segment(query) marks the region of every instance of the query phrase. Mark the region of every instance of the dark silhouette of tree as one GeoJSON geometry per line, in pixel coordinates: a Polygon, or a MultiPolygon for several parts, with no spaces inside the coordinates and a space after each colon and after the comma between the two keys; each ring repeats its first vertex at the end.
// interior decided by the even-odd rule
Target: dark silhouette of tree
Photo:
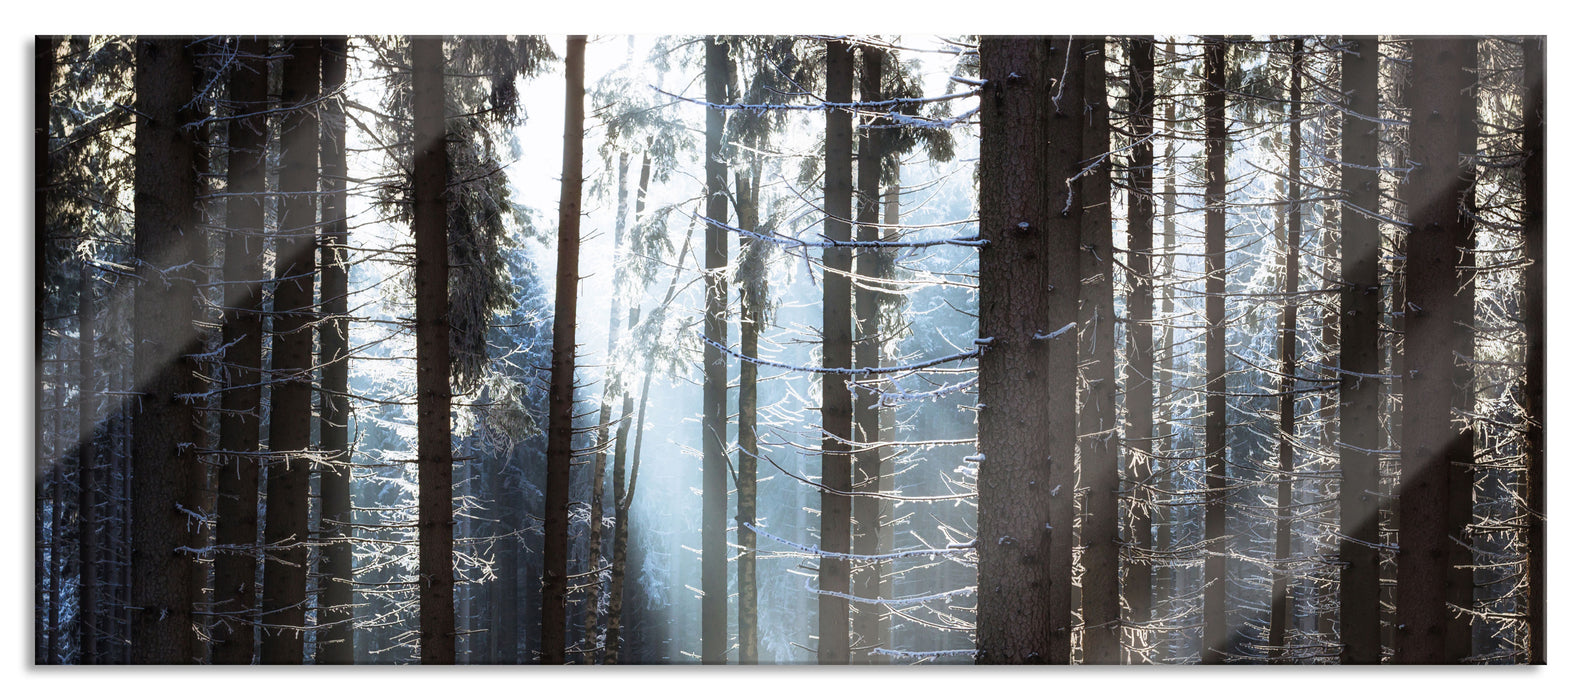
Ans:
{"type": "MultiPolygon", "coordinates": [[[[849,554],[851,542],[852,432],[853,402],[843,376],[834,372],[822,375],[821,407],[823,431],[820,512],[820,550],[830,554],[849,554]]],[[[851,242],[853,113],[828,105],[825,110],[824,237],[834,243],[851,242]]],[[[834,245],[823,250],[823,367],[830,368],[852,367],[851,249],[834,245]]],[[[850,663],[850,601],[844,596],[850,592],[851,561],[843,557],[824,555],[819,560],[819,631],[818,662],[841,665],[850,663]]],[[[826,41],[826,103],[842,104],[852,102],[855,46],[844,41],[826,41]]]]}
{"type": "Polygon", "coordinates": [[[1546,436],[1547,405],[1546,394],[1547,363],[1546,350],[1547,335],[1545,290],[1547,277],[1546,246],[1546,39],[1539,37],[1527,37],[1522,40],[1524,81],[1527,91],[1523,104],[1523,146],[1526,156],[1523,166],[1523,232],[1528,264],[1525,275],[1525,320],[1527,328],[1526,387],[1528,421],[1528,484],[1526,496],[1528,535],[1528,589],[1529,664],[1547,664],[1547,568],[1545,556],[1547,539],[1546,436]]]}
{"type": "Polygon", "coordinates": [[[1462,130],[1473,128],[1472,102],[1462,97],[1469,71],[1476,67],[1476,39],[1413,39],[1412,77],[1406,96],[1411,112],[1409,160],[1416,165],[1401,192],[1411,225],[1406,240],[1404,347],[1399,372],[1403,377],[1399,543],[1397,664],[1444,663],[1457,661],[1464,652],[1447,648],[1450,620],[1446,604],[1470,606],[1471,600],[1449,600],[1451,548],[1461,546],[1452,539],[1458,532],[1452,500],[1471,499],[1472,493],[1452,491],[1452,471],[1466,468],[1451,459],[1460,436],[1451,416],[1458,403],[1454,349],[1459,346],[1456,309],[1458,248],[1471,224],[1459,211],[1473,172],[1461,158],[1462,130]]]}
{"type": "MultiPolygon", "coordinates": [[[[1152,617],[1153,599],[1150,552],[1155,548],[1153,537],[1154,483],[1153,455],[1161,448],[1155,435],[1154,394],[1153,174],[1154,162],[1154,42],[1150,36],[1127,39],[1127,137],[1131,142],[1126,170],[1129,291],[1127,299],[1125,412],[1126,478],[1125,487],[1127,547],[1121,551],[1126,574],[1123,604],[1133,625],[1146,625],[1152,617]]],[[[1128,662],[1148,662],[1148,653],[1129,653],[1128,662]]],[[[1135,638],[1138,645],[1146,645],[1146,638],[1135,638]]]]}
{"type": "Polygon", "coordinates": [[[189,504],[201,503],[205,471],[194,446],[202,442],[197,416],[189,397],[200,388],[194,357],[202,347],[194,324],[200,316],[196,275],[207,254],[195,204],[197,149],[193,134],[182,127],[193,119],[194,63],[191,47],[185,39],[137,39],[135,84],[137,123],[134,144],[135,250],[139,282],[134,293],[135,334],[133,372],[141,399],[132,419],[130,622],[131,664],[194,663],[204,652],[193,634],[194,608],[202,593],[192,588],[194,558],[184,549],[200,545],[189,504]]]}
{"type": "Polygon", "coordinates": [[[1276,524],[1275,549],[1271,585],[1272,593],[1268,644],[1271,662],[1291,662],[1286,653],[1287,620],[1290,610],[1290,592],[1291,578],[1287,568],[1291,553],[1292,488],[1295,471],[1297,348],[1297,322],[1302,230],[1301,192],[1303,39],[1291,39],[1287,166],[1286,239],[1284,245],[1283,304],[1280,330],[1279,467],[1275,512],[1276,524]]]}
{"type": "Polygon", "coordinates": [[[267,126],[264,117],[254,115],[268,108],[268,40],[255,37],[236,40],[237,67],[230,72],[228,98],[233,107],[227,135],[227,200],[222,276],[226,283],[226,309],[222,323],[222,342],[229,367],[220,403],[220,467],[217,472],[216,544],[221,548],[214,565],[215,589],[214,613],[221,616],[210,635],[215,664],[248,664],[254,661],[258,598],[256,579],[258,563],[260,450],[261,372],[263,357],[263,276],[266,187],[267,126]]]}
{"type": "Polygon", "coordinates": [[[1226,571],[1227,540],[1226,521],[1226,441],[1227,437],[1225,323],[1226,154],[1228,137],[1225,118],[1227,42],[1224,37],[1206,37],[1204,73],[1204,145],[1206,178],[1204,223],[1205,257],[1204,295],[1206,332],[1205,367],[1206,376],[1205,459],[1206,481],[1204,539],[1205,546],[1202,663],[1222,664],[1233,641],[1227,629],[1226,571]]]}
{"type": "MultiPolygon", "coordinates": [[[[1078,231],[1053,231],[1046,192],[1053,168],[1044,151],[1049,98],[1046,66],[1051,47],[1045,38],[984,37],[980,48],[983,84],[980,159],[980,231],[986,242],[980,253],[980,342],[988,343],[979,365],[979,583],[977,635],[978,663],[1055,663],[1067,660],[1069,630],[1072,470],[1064,456],[1074,456],[1075,406],[1074,371],[1065,378],[1069,399],[1051,411],[1053,354],[1070,355],[1066,363],[1074,370],[1075,348],[1071,335],[1036,339],[1055,315],[1046,285],[1056,258],[1074,258],[1079,248],[1078,231]],[[1064,452],[1051,452],[1051,428],[1071,433],[1064,452]],[[1064,550],[1066,566],[1058,564],[1064,550]]],[[[1065,316],[1075,317],[1075,284],[1065,298],[1065,316]]]]}
{"type": "MultiPolygon", "coordinates": [[[[327,463],[319,470],[321,502],[318,532],[321,540],[316,651],[317,664],[351,664],[353,660],[352,630],[353,610],[353,550],[346,525],[352,522],[350,428],[349,364],[348,271],[346,128],[345,110],[338,96],[325,100],[321,110],[320,156],[321,220],[324,231],[319,243],[320,277],[319,365],[322,376],[319,391],[319,442],[327,463]]],[[[337,95],[345,84],[348,40],[342,36],[321,39],[321,75],[323,95],[337,95]]]]}
{"type": "Polygon", "coordinates": [[[565,662],[566,577],[569,489],[574,397],[576,302],[582,192],[582,140],[584,105],[584,64],[587,36],[574,35],[567,37],[564,146],[562,168],[550,396],[548,463],[545,493],[545,538],[541,628],[541,664],[558,665],[565,662]]]}
{"type": "Polygon", "coordinates": [[[453,556],[454,521],[451,428],[451,326],[448,299],[449,281],[446,184],[449,167],[446,139],[444,71],[446,66],[443,38],[423,37],[411,39],[414,152],[412,185],[417,356],[418,440],[418,582],[421,661],[426,664],[452,664],[455,659],[455,614],[453,556]]]}
{"type": "Polygon", "coordinates": [[[266,466],[264,543],[273,550],[265,559],[262,598],[265,632],[260,656],[265,664],[302,664],[308,575],[310,457],[313,349],[314,283],[316,271],[317,196],[310,194],[318,189],[318,122],[315,103],[320,94],[318,40],[299,38],[287,44],[288,57],[284,61],[282,103],[289,111],[281,121],[280,225],[276,235],[275,280],[269,377],[271,382],[268,441],[271,458],[266,466]]]}
{"type": "Polygon", "coordinates": [[[1340,525],[1339,558],[1344,563],[1339,574],[1339,631],[1342,663],[1377,664],[1380,660],[1380,482],[1379,451],[1381,447],[1379,326],[1382,297],[1380,281],[1380,228],[1376,217],[1380,207],[1378,139],[1375,121],[1379,115],[1379,43],[1376,37],[1348,36],[1343,40],[1352,47],[1341,55],[1341,91],[1350,97],[1341,127],[1342,188],[1349,204],[1341,212],[1341,272],[1344,286],[1340,294],[1339,335],[1338,452],[1340,473],[1340,525]]]}
{"type": "Polygon", "coordinates": [[[1081,131],[1079,175],[1067,185],[1076,193],[1073,204],[1061,208],[1080,221],[1083,254],[1079,257],[1078,350],[1078,461],[1086,505],[1081,534],[1083,579],[1082,590],[1082,663],[1112,665],[1121,663],[1120,643],[1121,603],[1119,519],[1120,480],[1117,459],[1115,360],[1114,269],[1110,200],[1111,188],[1110,133],[1104,37],[1076,38],[1062,80],[1065,89],[1080,89],[1078,117],[1069,121],[1081,131]]]}

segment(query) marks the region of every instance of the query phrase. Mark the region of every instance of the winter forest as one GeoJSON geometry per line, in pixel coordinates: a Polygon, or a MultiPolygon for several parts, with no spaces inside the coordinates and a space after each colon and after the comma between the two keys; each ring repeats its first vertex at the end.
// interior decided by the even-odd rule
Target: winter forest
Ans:
{"type": "Polygon", "coordinates": [[[1545,38],[1526,36],[576,36],[37,36],[34,48],[34,664],[1545,664],[1545,38]]]}

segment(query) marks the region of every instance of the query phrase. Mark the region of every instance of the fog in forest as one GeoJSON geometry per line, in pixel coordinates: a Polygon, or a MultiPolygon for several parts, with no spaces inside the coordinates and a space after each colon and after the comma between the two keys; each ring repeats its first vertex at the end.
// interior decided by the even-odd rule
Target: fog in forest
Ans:
{"type": "Polygon", "coordinates": [[[36,305],[35,663],[398,664],[1544,663],[1543,46],[1542,37],[1278,36],[605,36],[37,38],[36,305]]]}

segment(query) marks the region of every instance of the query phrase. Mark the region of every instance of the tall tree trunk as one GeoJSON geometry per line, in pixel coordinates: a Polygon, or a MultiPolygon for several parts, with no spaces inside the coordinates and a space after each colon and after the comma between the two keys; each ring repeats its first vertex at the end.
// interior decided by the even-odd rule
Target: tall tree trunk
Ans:
{"type": "MultiPolygon", "coordinates": [[[[842,374],[826,373],[821,376],[821,407],[823,429],[820,513],[820,549],[828,553],[843,554],[851,552],[851,496],[852,474],[851,466],[853,401],[842,374]]],[[[825,108],[824,238],[838,244],[851,241],[853,112],[840,109],[825,108]]],[[[823,365],[832,369],[852,366],[851,248],[830,246],[823,251],[823,365]]],[[[844,596],[850,592],[850,560],[826,554],[819,561],[819,629],[818,662],[825,665],[844,665],[850,661],[850,602],[844,596]]],[[[826,102],[841,104],[851,102],[855,52],[852,43],[827,41],[826,102]]]]}
{"type": "MultiPolygon", "coordinates": [[[[50,104],[58,38],[38,35],[35,40],[34,159],[35,174],[34,193],[34,281],[35,287],[34,360],[34,408],[35,426],[42,432],[45,403],[44,350],[47,255],[49,231],[46,216],[50,183],[49,153],[50,145],[50,104]]],[[[47,609],[45,580],[46,572],[44,554],[46,543],[42,516],[48,474],[43,438],[35,442],[35,530],[34,563],[35,605],[34,626],[35,664],[49,663],[45,617],[47,609]]]]}
{"type": "MultiPolygon", "coordinates": [[[[701,651],[703,664],[725,664],[728,649],[726,517],[728,459],[725,453],[727,422],[726,402],[728,378],[722,345],[726,340],[726,279],[728,259],[728,239],[722,225],[728,213],[727,167],[722,154],[725,114],[721,109],[710,108],[707,114],[705,160],[706,214],[710,221],[705,234],[705,304],[704,333],[707,343],[704,349],[703,412],[700,445],[703,456],[701,540],[702,558],[701,651]]],[[[705,96],[712,106],[725,103],[729,51],[721,36],[706,38],[705,96]]]]}
{"type": "Polygon", "coordinates": [[[1406,98],[1411,111],[1409,160],[1416,165],[1401,194],[1411,223],[1406,245],[1404,340],[1403,361],[1398,373],[1403,377],[1398,602],[1397,663],[1451,663],[1447,648],[1448,610],[1448,598],[1452,537],[1457,532],[1451,519],[1452,499],[1471,498],[1471,494],[1451,491],[1452,451],[1460,436],[1451,418],[1457,397],[1454,349],[1461,330],[1456,328],[1457,245],[1470,223],[1459,214],[1460,201],[1473,173],[1460,164],[1458,131],[1472,128],[1473,115],[1460,97],[1468,70],[1476,67],[1476,39],[1414,39],[1411,83],[1406,98]]]}
{"type": "MultiPolygon", "coordinates": [[[[758,664],[758,589],[756,566],[756,534],[751,528],[757,521],[757,455],[758,373],[756,364],[743,358],[739,363],[737,497],[737,545],[742,549],[737,556],[737,576],[739,665],[758,664]]],[[[758,338],[767,316],[764,311],[765,253],[763,242],[741,234],[738,239],[742,257],[740,333],[741,352],[745,357],[758,358],[758,338]]],[[[747,231],[756,231],[759,226],[759,176],[761,167],[756,156],[749,156],[752,165],[736,174],[736,192],[738,227],[747,231]]]]}
{"type": "MultiPolygon", "coordinates": [[[[895,467],[899,448],[894,445],[897,431],[895,406],[880,406],[879,440],[882,444],[877,491],[881,493],[895,493],[895,467]]],[[[893,152],[888,155],[894,168],[896,180],[889,185],[885,197],[884,229],[880,237],[886,240],[899,240],[901,157],[893,152]]],[[[881,552],[894,552],[895,526],[894,517],[895,501],[887,499],[881,501],[877,515],[878,528],[878,542],[875,548],[881,552]]],[[[883,600],[891,600],[893,591],[892,562],[882,561],[876,564],[878,585],[876,598],[883,600]]],[[[892,619],[887,607],[876,634],[875,643],[881,648],[892,648],[892,619]]],[[[892,346],[883,353],[882,361],[892,366],[895,362],[895,350],[892,346]]],[[[894,271],[893,253],[885,267],[894,271]]],[[[894,380],[887,380],[884,386],[893,392],[894,380]]],[[[905,297],[897,295],[893,303],[904,303],[905,297]]],[[[889,663],[888,656],[874,662],[889,663]]]]}
{"type": "Polygon", "coordinates": [[[1351,97],[1347,109],[1355,115],[1343,115],[1341,130],[1342,188],[1349,204],[1341,212],[1341,269],[1343,290],[1340,296],[1339,435],[1337,442],[1340,474],[1340,597],[1339,636],[1342,644],[1340,662],[1347,664],[1377,664],[1380,660],[1380,530],[1379,475],[1381,371],[1378,345],[1381,296],[1379,224],[1371,215],[1380,209],[1377,126],[1367,119],[1379,115],[1379,49],[1377,36],[1347,36],[1345,42],[1355,47],[1341,56],[1341,91],[1351,97]]]}
{"type": "MultiPolygon", "coordinates": [[[[221,395],[220,448],[223,456],[217,476],[216,543],[240,549],[215,556],[214,611],[221,616],[211,631],[214,664],[250,664],[254,659],[254,628],[258,601],[256,588],[259,490],[260,374],[262,363],[262,285],[257,282],[263,275],[264,200],[267,136],[263,118],[232,119],[228,132],[227,191],[238,196],[228,197],[223,269],[226,309],[221,328],[229,381],[221,395]]],[[[267,40],[254,37],[238,40],[239,62],[230,75],[229,98],[236,116],[264,111],[268,98],[267,40]]]]}
{"type": "Polygon", "coordinates": [[[203,348],[194,324],[200,314],[195,275],[207,257],[196,205],[197,148],[191,132],[181,127],[193,117],[194,59],[183,39],[138,39],[136,44],[135,109],[139,115],[134,142],[134,253],[140,278],[134,297],[133,373],[142,399],[137,402],[132,427],[130,661],[137,664],[192,664],[203,652],[192,631],[194,604],[202,592],[191,589],[194,556],[179,549],[195,544],[189,504],[201,503],[204,469],[195,448],[203,439],[192,402],[182,396],[199,391],[199,372],[193,356],[203,348]]]}
{"type": "MultiPolygon", "coordinates": [[[[1453,410],[1467,418],[1463,425],[1460,418],[1453,419],[1457,426],[1456,438],[1447,455],[1449,500],[1448,523],[1453,540],[1448,546],[1447,599],[1450,604],[1471,612],[1477,609],[1472,552],[1466,543],[1471,542],[1468,531],[1473,525],[1476,490],[1476,449],[1477,403],[1474,364],[1476,349],[1474,334],[1476,312],[1475,291],[1478,282],[1475,233],[1469,219],[1454,227],[1458,254],[1452,313],[1455,332],[1450,348],[1454,355],[1453,380],[1456,391],[1453,410]]],[[[1478,152],[1477,100],[1478,40],[1471,40],[1466,71],[1471,74],[1472,86],[1464,89],[1466,74],[1459,75],[1454,107],[1462,119],[1456,123],[1454,148],[1469,162],[1474,161],[1478,152]]],[[[1446,638],[1446,663],[1455,663],[1475,654],[1471,613],[1455,612],[1447,615],[1446,638]]],[[[1459,210],[1464,218],[1477,215],[1475,191],[1476,165],[1466,165],[1462,167],[1459,210]]]]}
{"type": "MultiPolygon", "coordinates": [[[[613,251],[614,271],[607,329],[606,370],[600,401],[593,458],[592,492],[590,500],[590,531],[588,543],[589,570],[598,571],[602,558],[604,505],[603,501],[606,465],[609,458],[610,424],[620,385],[614,372],[614,354],[621,334],[620,293],[623,288],[628,262],[625,258],[626,234],[626,214],[630,153],[622,152],[618,159],[617,177],[618,203],[615,226],[616,233],[613,251]]],[[[583,664],[592,665],[604,655],[599,647],[599,634],[603,628],[598,622],[599,597],[604,585],[594,573],[589,593],[585,596],[583,664]]],[[[619,596],[611,587],[610,598],[619,596]]],[[[619,510],[618,501],[612,510],[619,510]]]]}
{"type": "Polygon", "coordinates": [[[1529,630],[1529,664],[1547,664],[1546,543],[1546,467],[1546,348],[1546,178],[1546,48],[1542,37],[1529,37],[1523,40],[1523,60],[1524,80],[1528,90],[1524,102],[1523,127],[1523,148],[1527,155],[1523,168],[1523,228],[1525,252],[1529,263],[1524,276],[1527,353],[1526,409],[1528,414],[1527,513],[1528,534],[1527,551],[1529,585],[1527,619],[1529,630]]]}
{"type": "MultiPolygon", "coordinates": [[[[633,397],[628,387],[623,385],[622,394],[621,422],[617,429],[613,474],[615,506],[615,517],[611,559],[610,603],[605,636],[605,664],[620,663],[622,616],[625,598],[627,544],[630,505],[635,487],[635,469],[638,461],[635,452],[632,457],[634,482],[628,487],[626,471],[627,447],[633,420],[633,397]]],[[[652,167],[652,153],[645,151],[639,175],[639,183],[633,215],[633,237],[639,234],[652,167]]],[[[628,304],[627,333],[631,333],[638,323],[640,314],[640,299],[628,304]]],[[[648,377],[645,373],[644,380],[646,389],[648,377]]]]}
{"type": "MultiPolygon", "coordinates": [[[[1049,228],[1045,143],[1049,93],[1045,66],[1051,43],[1045,38],[984,37],[980,48],[985,82],[982,100],[980,203],[980,231],[988,243],[980,251],[980,340],[989,342],[979,361],[979,543],[978,663],[1064,663],[1069,653],[1069,624],[1072,472],[1069,460],[1074,453],[1075,354],[1074,333],[1043,340],[1034,338],[1052,319],[1046,281],[1054,260],[1076,257],[1080,239],[1076,230],[1049,228]],[[1062,453],[1051,452],[1052,346],[1073,370],[1061,379],[1070,390],[1056,412],[1070,436],[1062,453]]],[[[1065,299],[1065,316],[1075,317],[1075,284],[1065,299]]]]}
{"type": "Polygon", "coordinates": [[[424,664],[453,664],[455,660],[455,585],[452,559],[454,526],[451,412],[448,231],[447,226],[447,174],[449,169],[446,139],[444,74],[446,62],[442,37],[415,37],[411,40],[414,130],[413,227],[415,242],[415,328],[417,356],[418,504],[420,653],[424,664]]]}
{"type": "MultiPolygon", "coordinates": [[[[858,367],[878,367],[883,330],[879,313],[878,279],[881,274],[880,250],[870,248],[857,251],[854,262],[856,277],[862,281],[854,287],[854,331],[853,364],[858,367]]],[[[878,242],[880,165],[883,131],[865,128],[858,140],[857,169],[857,242],[878,242]]],[[[882,449],[879,445],[879,400],[866,392],[858,397],[853,406],[856,445],[853,463],[853,486],[858,492],[878,494],[882,449]]],[[[871,654],[886,612],[883,605],[858,602],[852,605],[853,663],[866,664],[884,661],[887,657],[871,654]]],[[[879,555],[880,498],[866,497],[853,501],[852,549],[858,555],[879,555]]],[[[862,50],[859,99],[864,102],[880,101],[885,58],[883,49],[865,46],[862,50]]],[[[854,568],[852,586],[855,597],[871,599],[878,598],[878,563],[866,562],[854,568]]]]}
{"type": "Polygon", "coordinates": [[[1206,495],[1204,535],[1205,546],[1202,663],[1222,664],[1233,641],[1227,628],[1226,571],[1227,538],[1226,527],[1226,442],[1227,438],[1225,316],[1226,163],[1227,131],[1225,118],[1227,41],[1223,37],[1205,37],[1205,151],[1207,179],[1205,195],[1205,252],[1206,384],[1205,449],[1206,495]]]}
{"type": "Polygon", "coordinates": [[[98,560],[101,555],[96,515],[99,485],[99,471],[96,436],[98,403],[95,356],[95,313],[93,269],[86,259],[80,267],[78,362],[79,385],[78,440],[77,448],[78,478],[77,528],[78,532],[78,616],[77,620],[78,662],[84,665],[96,664],[98,659],[98,627],[99,577],[98,560]]]}
{"type": "MultiPolygon", "coordinates": [[[[270,376],[269,449],[273,456],[266,474],[265,545],[280,548],[265,558],[263,598],[265,633],[261,660],[266,664],[301,664],[304,660],[304,627],[307,599],[309,519],[309,478],[312,462],[300,455],[309,448],[311,435],[312,363],[317,197],[301,194],[282,194],[275,268],[274,316],[270,376]]],[[[282,193],[313,192],[318,186],[318,121],[315,106],[307,106],[319,96],[319,41],[300,38],[291,43],[284,67],[282,102],[290,110],[281,121],[281,172],[278,186],[282,193]]]]}
{"type": "Polygon", "coordinates": [[[565,117],[552,356],[544,523],[545,534],[541,629],[541,664],[558,665],[565,662],[569,484],[573,425],[576,315],[582,193],[582,143],[584,108],[584,59],[587,36],[573,35],[567,38],[566,64],[565,117]]]}
{"type": "MultiPolygon", "coordinates": [[[[1163,456],[1173,457],[1175,447],[1174,414],[1176,365],[1174,308],[1175,209],[1176,198],[1173,149],[1167,148],[1161,164],[1164,178],[1161,189],[1160,244],[1161,261],[1159,279],[1163,280],[1160,291],[1160,318],[1164,325],[1160,344],[1162,353],[1158,363],[1158,402],[1160,407],[1155,430],[1159,452],[1163,456]]],[[[1179,507],[1175,505],[1180,473],[1175,460],[1171,459],[1161,464],[1164,477],[1161,487],[1168,491],[1172,507],[1161,507],[1157,547],[1163,552],[1169,552],[1173,563],[1157,571],[1154,594],[1156,614],[1162,618],[1170,615],[1169,607],[1177,596],[1177,585],[1187,578],[1174,564],[1175,534],[1180,515],[1179,507]]],[[[1171,99],[1165,101],[1163,112],[1165,129],[1174,129],[1177,102],[1171,99]]],[[[1174,58],[1173,45],[1167,43],[1163,54],[1167,66],[1174,58]]],[[[1168,658],[1179,654],[1176,649],[1168,647],[1163,651],[1168,658]]],[[[1177,633],[1171,633],[1170,642],[1176,642],[1183,637],[1177,633]]]]}
{"type": "MultiPolygon", "coordinates": [[[[49,414],[51,424],[46,433],[54,437],[48,471],[50,478],[50,527],[48,541],[48,570],[49,582],[46,605],[47,621],[46,658],[49,664],[62,663],[60,624],[62,581],[66,573],[62,560],[62,541],[61,532],[63,519],[66,457],[67,449],[63,435],[64,391],[64,367],[57,367],[54,373],[58,379],[52,383],[55,393],[49,414]]],[[[55,348],[65,343],[57,341],[55,348]]]]}
{"type": "Polygon", "coordinates": [[[1279,453],[1274,564],[1272,570],[1269,652],[1271,662],[1292,661],[1285,650],[1290,580],[1287,561],[1291,554],[1291,502],[1294,473],[1297,319],[1302,227],[1301,186],[1302,113],[1301,107],[1303,58],[1303,39],[1291,39],[1290,104],[1287,175],[1287,215],[1284,266],[1284,298],[1280,336],[1281,368],[1279,410],[1279,453]]]}
{"type": "MultiPolygon", "coordinates": [[[[319,347],[321,372],[319,437],[322,449],[332,466],[320,471],[321,499],[319,537],[328,541],[321,545],[320,590],[316,663],[323,664],[351,664],[353,660],[353,549],[347,538],[352,515],[350,484],[351,462],[349,435],[350,405],[348,390],[349,353],[348,284],[345,124],[344,108],[338,98],[324,103],[320,144],[323,225],[325,229],[320,248],[321,268],[319,347]]],[[[346,79],[347,41],[344,36],[323,38],[321,61],[324,94],[340,92],[346,79]]]]}
{"type": "Polygon", "coordinates": [[[1106,59],[1103,37],[1076,39],[1067,79],[1082,82],[1073,126],[1081,129],[1081,156],[1078,168],[1092,168],[1070,183],[1079,204],[1072,206],[1072,218],[1080,218],[1083,253],[1077,270],[1082,281],[1079,296],[1078,324],[1082,331],[1078,342],[1079,390],[1077,399],[1080,479],[1086,491],[1087,516],[1083,522],[1083,663],[1109,665],[1120,664],[1121,587],[1119,577],[1119,477],[1116,442],[1114,277],[1112,227],[1110,208],[1109,112],[1105,83],[1106,59]]]}
{"type": "MultiPolygon", "coordinates": [[[[1150,36],[1128,40],[1128,78],[1129,136],[1133,143],[1129,156],[1127,205],[1128,253],[1127,264],[1131,278],[1128,298],[1126,416],[1127,472],[1129,555],[1124,559],[1127,573],[1124,603],[1132,625],[1147,625],[1152,615],[1151,552],[1153,548],[1153,453],[1159,449],[1154,436],[1153,390],[1154,357],[1152,256],[1153,251],[1153,146],[1150,137],[1154,128],[1154,42],[1150,36]]],[[[1127,663],[1147,663],[1149,641],[1140,630],[1135,638],[1136,647],[1128,656],[1127,663]]]]}

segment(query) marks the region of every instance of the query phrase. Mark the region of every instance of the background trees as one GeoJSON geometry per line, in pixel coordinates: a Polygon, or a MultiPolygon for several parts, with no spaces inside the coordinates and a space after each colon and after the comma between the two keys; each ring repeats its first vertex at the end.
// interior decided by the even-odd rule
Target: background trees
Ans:
{"type": "Polygon", "coordinates": [[[1525,662],[1542,659],[1543,419],[1542,48],[1530,38],[1301,37],[572,37],[563,63],[545,37],[57,38],[39,42],[37,279],[38,427],[36,659],[43,662],[392,663],[753,662],[1217,663],[1525,662]]]}

